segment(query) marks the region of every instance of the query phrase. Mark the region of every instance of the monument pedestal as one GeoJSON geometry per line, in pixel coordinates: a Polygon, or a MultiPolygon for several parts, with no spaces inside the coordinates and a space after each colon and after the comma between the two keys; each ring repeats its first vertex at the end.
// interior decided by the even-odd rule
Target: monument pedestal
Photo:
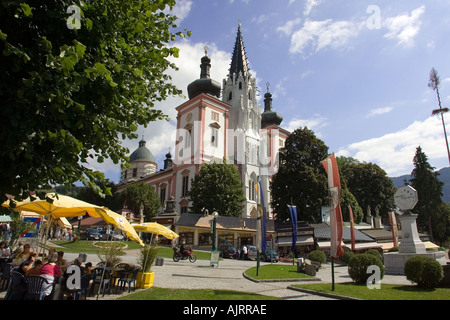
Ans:
{"type": "Polygon", "coordinates": [[[442,265],[446,265],[445,252],[427,252],[424,243],[420,240],[416,223],[417,215],[409,212],[404,213],[406,214],[399,216],[402,228],[402,239],[399,248],[399,252],[387,253],[383,255],[386,274],[404,274],[404,267],[408,259],[413,256],[420,255],[431,257],[436,260],[442,265]]]}
{"type": "Polygon", "coordinates": [[[399,217],[402,229],[402,239],[399,245],[399,253],[404,253],[408,254],[410,253],[417,254],[421,254],[426,253],[426,248],[424,243],[420,239],[418,232],[416,221],[418,215],[407,212],[407,213],[399,217]]]}
{"type": "Polygon", "coordinates": [[[384,259],[385,271],[386,274],[400,275],[404,275],[404,267],[406,262],[409,258],[417,255],[421,255],[425,256],[430,257],[436,260],[442,265],[446,265],[445,253],[442,251],[438,251],[436,252],[430,252],[415,254],[417,253],[402,253],[398,252],[386,253],[383,255],[384,259]]]}

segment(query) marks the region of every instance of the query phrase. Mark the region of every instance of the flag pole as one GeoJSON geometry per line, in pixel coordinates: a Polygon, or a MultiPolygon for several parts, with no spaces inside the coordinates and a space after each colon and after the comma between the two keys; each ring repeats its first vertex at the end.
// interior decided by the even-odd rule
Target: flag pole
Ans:
{"type": "Polygon", "coordinates": [[[332,273],[332,291],[335,291],[335,281],[334,266],[334,258],[332,255],[331,259],[332,273]]]}

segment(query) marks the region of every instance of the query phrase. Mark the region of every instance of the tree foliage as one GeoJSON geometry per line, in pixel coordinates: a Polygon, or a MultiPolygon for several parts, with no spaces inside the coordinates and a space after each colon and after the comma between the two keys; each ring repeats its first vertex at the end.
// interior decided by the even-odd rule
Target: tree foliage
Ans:
{"type": "Polygon", "coordinates": [[[102,172],[90,170],[88,162],[94,159],[101,163],[107,158],[125,167],[129,150],[121,145],[121,139],[135,139],[138,125],[146,125],[151,121],[168,118],[161,111],[153,108],[154,102],[182,93],[172,84],[166,70],[178,68],[167,59],[178,56],[178,49],[168,45],[177,38],[190,34],[186,31],[174,33],[176,17],[165,12],[175,6],[175,0],[114,0],[75,2],[62,0],[44,1],[3,1],[0,7],[0,95],[3,114],[3,128],[0,138],[2,148],[0,152],[0,192],[19,196],[23,193],[58,184],[68,185],[79,180],[99,191],[94,179],[105,180],[102,172]]]}
{"type": "Polygon", "coordinates": [[[428,158],[419,145],[416,150],[416,153],[413,160],[414,168],[411,174],[411,186],[418,192],[418,202],[413,210],[418,215],[417,222],[419,230],[427,230],[432,237],[437,236],[437,240],[444,241],[450,236],[449,231],[449,211],[447,206],[443,205],[442,199],[442,193],[443,183],[438,178],[439,173],[428,162],[428,158]]]}
{"type": "Polygon", "coordinates": [[[370,206],[372,214],[378,208],[380,216],[387,216],[388,212],[392,211],[394,207],[393,197],[395,192],[395,188],[392,181],[383,169],[377,165],[372,163],[363,163],[352,161],[341,167],[341,174],[346,183],[348,189],[355,197],[362,210],[366,210],[370,206]]]}
{"type": "Polygon", "coordinates": [[[130,185],[120,192],[116,193],[119,203],[131,210],[137,215],[141,214],[140,213],[141,205],[143,206],[144,221],[149,221],[150,218],[157,215],[158,211],[161,207],[161,203],[153,187],[147,184],[143,183],[139,183],[130,185]]]}
{"type": "Polygon", "coordinates": [[[328,200],[328,185],[325,171],[321,163],[328,155],[328,148],[323,141],[319,139],[315,136],[314,132],[305,127],[296,130],[289,135],[285,142],[285,146],[280,150],[280,164],[278,172],[273,176],[271,185],[272,199],[272,206],[279,219],[287,219],[289,216],[287,205],[293,204],[297,206],[298,219],[306,221],[320,221],[320,209],[328,200]]]}
{"type": "Polygon", "coordinates": [[[199,172],[192,181],[191,187],[189,193],[189,199],[192,203],[191,212],[197,213],[201,213],[203,209],[207,209],[211,213],[215,211],[224,216],[240,216],[243,208],[243,202],[245,198],[243,194],[243,187],[239,176],[239,172],[233,164],[211,162],[203,164],[199,172]]]}

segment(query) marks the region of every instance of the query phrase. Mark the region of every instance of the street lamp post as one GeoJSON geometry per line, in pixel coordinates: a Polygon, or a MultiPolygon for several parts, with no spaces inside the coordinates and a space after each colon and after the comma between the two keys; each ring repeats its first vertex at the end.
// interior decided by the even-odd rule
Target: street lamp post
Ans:
{"type": "Polygon", "coordinates": [[[81,231],[80,233],[81,221],[83,218],[83,216],[78,216],[78,228],[77,232],[79,237],[81,233],[81,231]]]}
{"type": "Polygon", "coordinates": [[[219,215],[217,211],[214,211],[212,215],[213,215],[212,234],[212,251],[217,251],[216,238],[216,220],[218,216],[219,215]]]}
{"type": "Polygon", "coordinates": [[[212,244],[211,259],[210,263],[211,267],[215,267],[216,268],[218,267],[219,257],[219,252],[217,252],[216,237],[216,220],[219,215],[218,212],[214,211],[212,214],[213,218],[212,223],[212,244]]]}

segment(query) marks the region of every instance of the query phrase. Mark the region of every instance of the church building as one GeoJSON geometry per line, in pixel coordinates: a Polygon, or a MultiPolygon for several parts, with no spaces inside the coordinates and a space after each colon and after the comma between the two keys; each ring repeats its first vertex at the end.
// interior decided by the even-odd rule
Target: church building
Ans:
{"type": "Polygon", "coordinates": [[[249,65],[239,24],[228,75],[221,84],[210,78],[211,59],[207,56],[207,50],[205,46],[205,56],[201,57],[200,78],[188,84],[188,100],[175,108],[177,112],[177,127],[174,156],[169,152],[166,156],[163,169],[158,170],[155,160],[145,141],[141,140],[138,148],[130,156],[130,168],[123,170],[119,186],[120,190],[133,183],[145,183],[154,187],[164,207],[169,199],[177,213],[186,213],[191,205],[188,195],[191,183],[203,164],[213,161],[220,162],[226,159],[228,163],[234,163],[239,172],[243,186],[243,193],[246,199],[241,218],[256,218],[259,194],[254,187],[261,180],[268,220],[273,219],[270,205],[270,182],[272,175],[276,173],[279,148],[284,147],[284,142],[290,133],[279,126],[283,117],[272,110],[272,97],[267,83],[267,91],[264,96],[264,112],[257,102],[257,93],[256,80],[249,71],[249,65]]]}

